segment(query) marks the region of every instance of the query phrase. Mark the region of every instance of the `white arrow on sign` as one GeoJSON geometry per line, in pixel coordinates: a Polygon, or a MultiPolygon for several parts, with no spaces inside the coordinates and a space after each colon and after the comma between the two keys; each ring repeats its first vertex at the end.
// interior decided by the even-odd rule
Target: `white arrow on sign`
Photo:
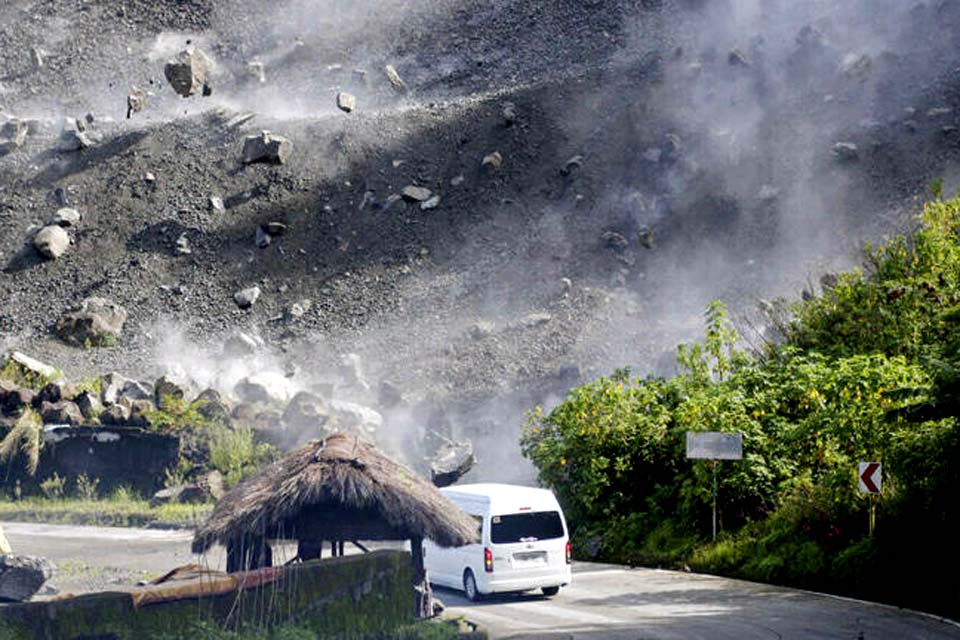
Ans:
{"type": "Polygon", "coordinates": [[[882,465],[878,462],[860,462],[858,475],[859,483],[859,489],[861,493],[878,494],[881,492],[882,482],[882,465]]]}

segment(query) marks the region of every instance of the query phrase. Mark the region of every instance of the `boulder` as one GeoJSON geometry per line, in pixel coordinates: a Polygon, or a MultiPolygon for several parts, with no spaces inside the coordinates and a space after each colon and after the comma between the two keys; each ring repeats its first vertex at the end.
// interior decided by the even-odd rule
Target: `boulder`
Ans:
{"type": "Polygon", "coordinates": [[[148,99],[147,93],[137,87],[133,87],[127,97],[127,112],[126,116],[128,120],[134,113],[138,113],[142,111],[146,108],[148,99]]]}
{"type": "Polygon", "coordinates": [[[407,90],[407,86],[393,65],[386,65],[384,69],[387,78],[393,89],[399,93],[405,93],[407,90]]]}
{"type": "Polygon", "coordinates": [[[163,376],[157,380],[154,386],[154,400],[158,409],[163,410],[167,410],[181,403],[185,395],[185,392],[182,386],[173,381],[167,376],[163,376]]]}
{"type": "Polygon", "coordinates": [[[259,134],[246,137],[244,143],[242,157],[245,164],[260,162],[277,163],[282,164],[287,161],[292,151],[292,145],[289,140],[281,136],[273,134],[268,131],[263,131],[259,134]]]}
{"type": "Polygon", "coordinates": [[[348,114],[356,109],[357,100],[355,96],[349,93],[341,92],[337,94],[337,107],[348,114]]]}
{"type": "Polygon", "coordinates": [[[103,406],[98,396],[93,391],[83,391],[74,397],[73,402],[76,404],[85,420],[89,422],[97,418],[103,410],[103,406]]]}
{"type": "Polygon", "coordinates": [[[111,425],[120,426],[127,425],[130,418],[130,409],[124,404],[117,403],[109,406],[100,413],[100,421],[102,425],[111,425]]]}
{"type": "Polygon", "coordinates": [[[151,426],[152,422],[149,415],[156,410],[154,403],[148,399],[128,400],[124,398],[124,403],[129,405],[130,409],[129,417],[126,422],[127,426],[147,427],[151,426]]]}
{"type": "Polygon", "coordinates": [[[152,402],[155,396],[155,391],[152,383],[132,380],[127,380],[119,394],[120,399],[126,399],[132,401],[148,400],[152,402]]]}
{"type": "Polygon", "coordinates": [[[70,244],[70,237],[66,231],[59,225],[48,225],[40,230],[36,235],[33,242],[36,249],[43,256],[49,259],[56,259],[62,256],[66,251],[70,244]]]}
{"type": "Polygon", "coordinates": [[[164,74],[168,82],[179,95],[185,98],[201,92],[208,96],[211,92],[209,81],[213,66],[209,57],[200,49],[192,47],[182,51],[173,59],[167,62],[164,68],[164,74]]]}
{"type": "Polygon", "coordinates": [[[224,489],[222,476],[216,470],[200,478],[195,483],[162,489],[154,494],[149,502],[149,506],[154,508],[166,504],[174,503],[187,504],[202,504],[216,501],[223,496],[224,489]],[[216,478],[212,486],[208,477],[215,474],[216,478]]]}
{"type": "Polygon", "coordinates": [[[374,410],[351,402],[333,400],[328,404],[335,428],[342,431],[359,433],[366,436],[374,436],[383,425],[382,415],[374,410]]]}
{"type": "Polygon", "coordinates": [[[91,297],[84,300],[78,309],[64,313],[56,323],[56,331],[59,337],[67,343],[82,346],[109,346],[116,343],[127,318],[127,311],[120,305],[101,297],[91,297]]]}
{"type": "Polygon", "coordinates": [[[61,227],[75,227],[82,221],[82,215],[78,210],[68,207],[64,207],[57,210],[52,219],[52,223],[61,227]]]}
{"type": "Polygon", "coordinates": [[[219,392],[213,389],[206,389],[193,401],[197,408],[197,412],[205,419],[227,425],[230,421],[230,408],[223,399],[219,392]]]}
{"type": "Polygon", "coordinates": [[[60,138],[60,149],[64,151],[78,151],[86,149],[96,145],[102,140],[102,136],[97,132],[87,128],[85,124],[75,118],[70,117],[65,119],[60,138]]]}
{"type": "Polygon", "coordinates": [[[404,188],[401,194],[404,199],[409,202],[424,202],[431,198],[432,193],[431,190],[424,187],[411,185],[404,188]]]}
{"type": "Polygon", "coordinates": [[[293,322],[304,316],[312,307],[312,301],[309,299],[303,299],[291,304],[284,312],[284,320],[288,322],[293,322]]]}
{"type": "Polygon", "coordinates": [[[857,145],[851,142],[837,142],[832,148],[833,155],[838,161],[845,162],[851,162],[856,161],[859,157],[859,150],[857,145]]]}
{"type": "Polygon", "coordinates": [[[78,406],[73,402],[65,400],[55,403],[47,402],[41,403],[40,412],[44,424],[64,424],[74,426],[81,425],[84,421],[84,417],[78,406]]]}
{"type": "Polygon", "coordinates": [[[304,391],[300,391],[289,402],[282,416],[282,421],[287,429],[310,432],[311,437],[319,437],[323,428],[330,419],[330,411],[325,401],[320,396],[304,391]]]}
{"type": "Polygon", "coordinates": [[[129,380],[117,372],[112,372],[101,376],[100,380],[101,392],[101,401],[106,405],[111,405],[119,401],[122,391],[129,380]]]}
{"type": "Polygon", "coordinates": [[[241,401],[249,403],[286,403],[293,395],[292,383],[281,373],[266,371],[249,376],[243,379],[234,387],[234,391],[241,401]]]}
{"type": "Polygon", "coordinates": [[[5,360],[0,368],[6,371],[12,382],[31,387],[35,389],[41,387],[48,382],[60,377],[60,372],[55,368],[18,351],[12,351],[5,360]]]}
{"type": "Polygon", "coordinates": [[[435,486],[444,487],[453,484],[474,467],[476,462],[471,441],[457,442],[447,441],[430,459],[430,469],[431,479],[435,486]]]}
{"type": "Polygon", "coordinates": [[[481,164],[481,168],[488,171],[494,171],[500,169],[503,163],[503,157],[501,153],[497,151],[495,151],[483,157],[481,164]]]}
{"type": "Polygon", "coordinates": [[[31,407],[35,394],[32,390],[12,383],[5,383],[0,379],[0,413],[7,416],[15,417],[19,417],[27,408],[31,407]]]}
{"type": "Polygon", "coordinates": [[[234,302],[242,309],[249,309],[257,301],[261,294],[261,289],[255,285],[254,286],[237,291],[234,295],[234,302]]]}
{"type": "Polygon", "coordinates": [[[56,567],[45,558],[7,554],[0,557],[0,601],[25,602],[37,593],[45,582],[52,577],[56,567]]]}
{"type": "Polygon", "coordinates": [[[59,384],[51,383],[47,383],[34,397],[32,403],[35,408],[39,408],[44,403],[55,403],[60,402],[63,398],[63,391],[59,384]]]}

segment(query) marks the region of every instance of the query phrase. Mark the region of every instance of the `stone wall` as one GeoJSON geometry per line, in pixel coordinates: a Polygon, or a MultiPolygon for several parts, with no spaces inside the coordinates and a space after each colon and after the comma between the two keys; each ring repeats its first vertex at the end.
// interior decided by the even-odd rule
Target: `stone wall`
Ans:
{"type": "Polygon", "coordinates": [[[98,479],[101,493],[108,493],[120,486],[127,486],[147,496],[164,486],[165,470],[177,466],[180,450],[179,437],[148,432],[138,428],[105,426],[91,427],[47,426],[44,431],[43,442],[36,475],[32,477],[26,473],[22,456],[15,458],[6,466],[0,466],[3,487],[9,491],[19,481],[24,494],[38,493],[40,482],[56,474],[68,480],[68,491],[72,489],[78,475],[85,475],[90,479],[98,479]]]}
{"type": "Polygon", "coordinates": [[[234,629],[262,629],[289,622],[306,624],[321,638],[357,638],[382,636],[413,621],[412,560],[407,552],[384,550],[365,554],[310,562],[286,567],[278,580],[262,586],[224,595],[186,598],[149,604],[137,609],[129,593],[96,593],[58,601],[0,605],[0,637],[4,640],[131,640],[194,637],[190,632],[199,624],[212,623],[234,629]]]}

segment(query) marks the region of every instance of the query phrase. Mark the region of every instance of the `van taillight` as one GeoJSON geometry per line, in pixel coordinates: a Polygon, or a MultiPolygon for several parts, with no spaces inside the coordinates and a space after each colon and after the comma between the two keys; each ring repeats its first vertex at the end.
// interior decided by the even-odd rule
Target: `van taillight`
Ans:
{"type": "Polygon", "coordinates": [[[571,543],[568,541],[566,544],[565,549],[566,563],[571,565],[572,560],[572,556],[571,543]]]}
{"type": "Polygon", "coordinates": [[[488,548],[484,548],[484,566],[485,572],[493,572],[493,556],[491,550],[488,548]]]}

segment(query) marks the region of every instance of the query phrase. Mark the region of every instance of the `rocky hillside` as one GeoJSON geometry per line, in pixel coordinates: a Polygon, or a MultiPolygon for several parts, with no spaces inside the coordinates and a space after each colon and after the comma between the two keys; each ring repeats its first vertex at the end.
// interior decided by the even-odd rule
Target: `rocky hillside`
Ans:
{"type": "Polygon", "coordinates": [[[866,2],[763,5],[747,1],[728,11],[693,0],[635,2],[425,1],[358,2],[206,0],[160,3],[143,0],[9,0],[0,7],[0,287],[2,344],[59,367],[74,381],[114,370],[136,379],[166,374],[235,396],[237,382],[254,373],[277,372],[292,388],[373,406],[385,415],[382,440],[399,444],[433,429],[477,440],[480,476],[523,475],[514,443],[525,408],[560,397],[571,385],[623,365],[650,372],[668,370],[675,343],[698,331],[705,302],[722,297],[744,313],[760,298],[795,293],[830,269],[850,264],[860,243],[904,227],[933,178],[955,176],[960,101],[955,80],[958,9],[946,2],[876,11],[866,2]],[[183,99],[165,77],[165,63],[196,47],[209,59],[205,89],[183,99]],[[72,316],[91,297],[123,308],[122,328],[99,335],[72,316]],[[245,140],[267,130],[290,141],[285,162],[244,162],[245,140]]]}

